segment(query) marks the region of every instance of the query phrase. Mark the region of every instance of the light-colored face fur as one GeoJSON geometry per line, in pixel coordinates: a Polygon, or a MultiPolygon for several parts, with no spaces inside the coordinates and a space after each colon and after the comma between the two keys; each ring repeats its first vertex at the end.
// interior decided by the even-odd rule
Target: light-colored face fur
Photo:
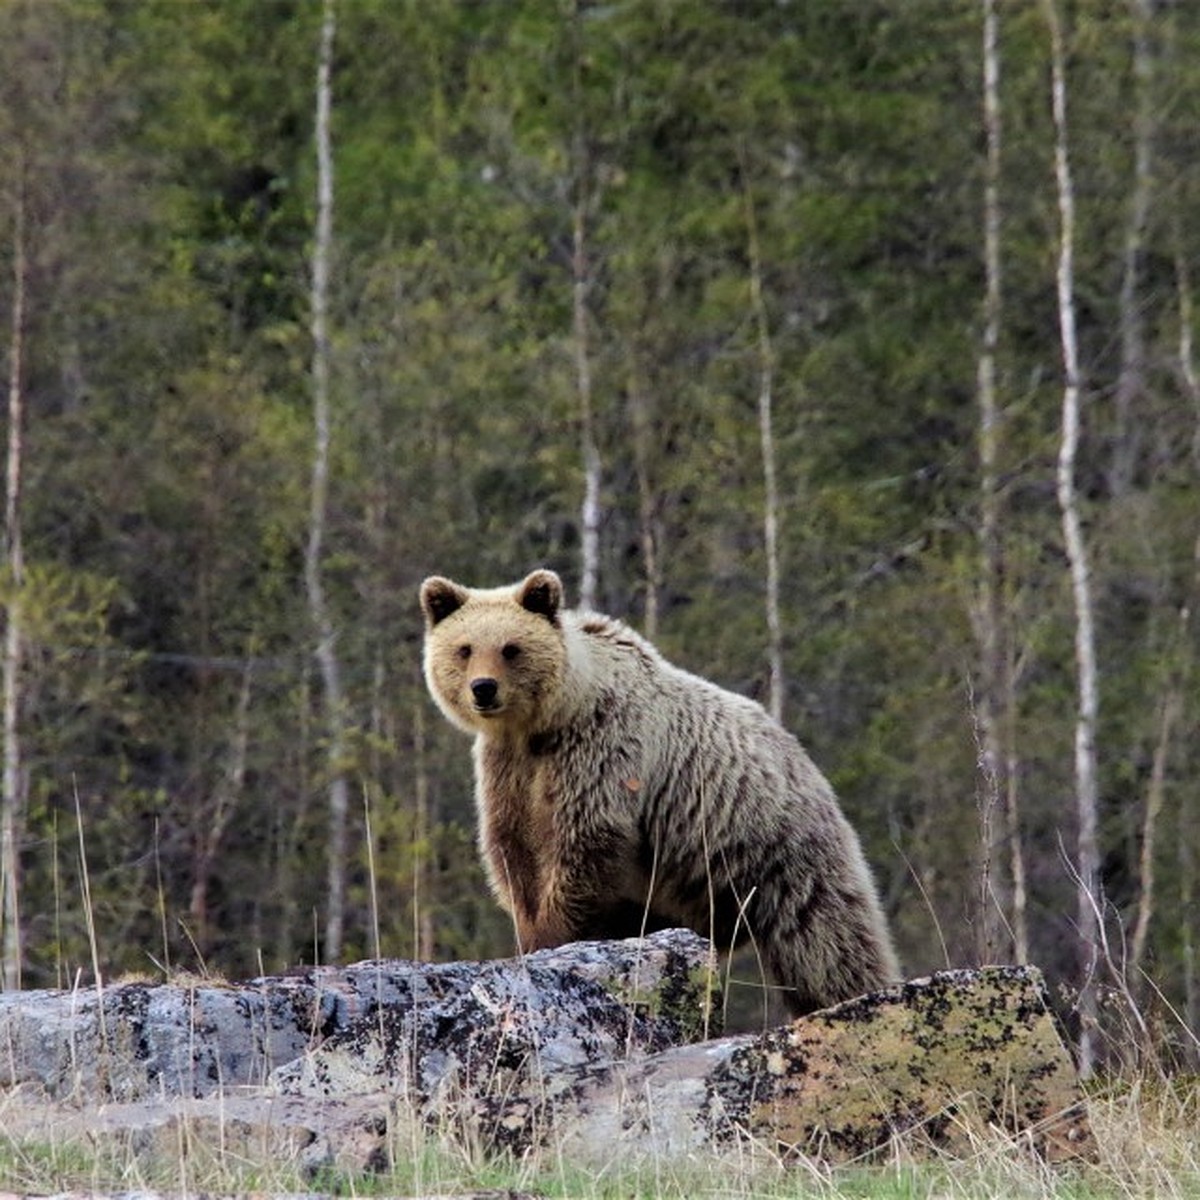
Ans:
{"type": "Polygon", "coordinates": [[[436,702],[451,722],[472,733],[537,732],[555,700],[564,675],[566,648],[559,617],[564,590],[557,574],[539,569],[514,586],[491,589],[471,589],[436,575],[425,580],[419,594],[426,621],[424,657],[425,679],[436,702]]]}

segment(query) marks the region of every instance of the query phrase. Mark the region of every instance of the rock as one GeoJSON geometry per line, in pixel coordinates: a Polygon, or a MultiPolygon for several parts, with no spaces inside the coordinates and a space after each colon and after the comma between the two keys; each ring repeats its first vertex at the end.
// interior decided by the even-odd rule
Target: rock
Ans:
{"type": "Polygon", "coordinates": [[[329,1036],[317,1048],[274,1072],[274,1082],[283,1093],[312,1097],[387,1093],[426,1113],[439,1128],[478,1097],[554,1091],[555,1080],[573,1068],[643,1056],[696,1039],[712,1010],[708,942],[683,930],[641,941],[576,943],[570,947],[531,954],[515,970],[512,961],[457,965],[460,970],[439,975],[440,987],[418,1000],[383,1004],[329,1036]]]}
{"type": "Polygon", "coordinates": [[[650,1051],[698,1037],[710,1011],[708,943],[689,931],[670,929],[641,940],[581,943],[493,963],[422,964],[392,960],[370,961],[342,968],[322,967],[230,986],[203,980],[183,985],[134,982],[72,991],[35,991],[0,994],[0,1087],[34,1083],[52,1098],[135,1100],[145,1097],[210,1095],[243,1085],[264,1085],[284,1067],[326,1043],[331,1049],[308,1066],[279,1075],[293,1091],[409,1089],[422,1096],[450,1078],[462,1084],[492,1050],[519,1057],[520,1036],[506,1033],[525,1027],[525,1045],[531,1046],[533,1013],[556,1031],[547,1051],[552,1064],[593,1062],[614,1053],[624,1036],[632,1047],[650,1051]],[[321,1071],[360,1079],[356,1086],[320,1082],[321,1071]],[[417,1076],[408,1071],[399,1050],[411,1050],[415,1037],[417,1076]],[[573,1033],[566,1019],[570,1013],[581,1022],[573,1033]],[[362,1052],[359,1061],[343,1051],[355,1046],[362,1052]]]}
{"type": "Polygon", "coordinates": [[[954,1153],[970,1153],[973,1142],[993,1130],[1018,1138],[1050,1160],[1088,1155],[1093,1148],[1074,1065],[1055,1027],[1040,972],[1029,967],[946,972],[837,1007],[767,1037],[757,1049],[729,1063],[728,1080],[766,1069],[772,1080],[771,1095],[753,1094],[746,1118],[751,1132],[771,1133],[787,1148],[838,1159],[854,1158],[887,1143],[894,1134],[918,1133],[923,1141],[954,1153]]]}
{"type": "Polygon", "coordinates": [[[171,1163],[178,1158],[182,1145],[197,1154],[203,1148],[214,1156],[228,1156],[239,1163],[289,1163],[303,1173],[330,1167],[352,1173],[384,1169],[388,1164],[385,1148],[395,1137],[398,1113],[380,1096],[322,1100],[278,1095],[265,1088],[246,1088],[201,1098],[183,1097],[90,1104],[37,1103],[29,1095],[5,1099],[4,1137],[10,1142],[28,1138],[45,1145],[63,1145],[74,1141],[93,1146],[102,1141],[141,1161],[171,1163]]]}
{"type": "MultiPolygon", "coordinates": [[[[133,1100],[153,1095],[207,1095],[226,1087],[255,1082],[264,1084],[273,1068],[300,1055],[323,1030],[336,1028],[345,1005],[330,975],[329,985],[256,981],[237,987],[204,981],[183,985],[134,982],[69,992],[37,991],[0,994],[0,1041],[8,1050],[0,1059],[0,1087],[35,1083],[53,1098],[133,1100]]],[[[344,989],[353,967],[336,981],[344,989]]]]}
{"type": "Polygon", "coordinates": [[[553,1129],[556,1146],[570,1159],[627,1161],[635,1157],[675,1157],[748,1137],[787,1155],[801,1154],[835,1162],[857,1158],[886,1147],[898,1135],[907,1135],[910,1148],[924,1144],[951,1152],[970,1151],[973,1140],[993,1129],[1021,1140],[1050,1160],[1090,1156],[1094,1149],[1074,1068],[1055,1028],[1039,971],[1026,967],[943,972],[810,1015],[763,1036],[733,1038],[673,1049],[646,1059],[579,1072],[547,1101],[533,1094],[482,1107],[480,1119],[497,1143],[519,1152],[539,1142],[553,1129]]]}
{"type": "Polygon", "coordinates": [[[61,1132],[123,1138],[138,1151],[210,1142],[241,1152],[363,1171],[385,1165],[393,1147],[414,1145],[431,1128],[489,1152],[535,1153],[544,1149],[597,1168],[644,1158],[659,1161],[734,1148],[746,1140],[780,1154],[842,1161],[875,1153],[902,1135],[909,1150],[973,1151],[976,1139],[994,1129],[1052,1160],[1093,1151],[1075,1073],[1047,1007],[1042,975],[1033,967],[944,972],[836,1006],[761,1035],[701,1041],[712,1005],[709,946],[691,933],[671,930],[640,941],[584,943],[501,962],[431,966],[379,961],[224,988],[127,985],[96,993],[0,995],[0,1034],[9,1048],[0,1065],[20,1093],[49,1092],[41,1107],[27,1099],[5,1106],[5,1135],[36,1134],[39,1119],[61,1132]]]}

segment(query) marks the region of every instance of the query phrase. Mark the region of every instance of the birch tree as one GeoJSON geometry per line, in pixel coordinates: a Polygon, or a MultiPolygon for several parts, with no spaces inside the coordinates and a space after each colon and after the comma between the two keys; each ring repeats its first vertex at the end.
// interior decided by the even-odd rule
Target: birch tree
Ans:
{"type": "MultiPolygon", "coordinates": [[[[1113,492],[1119,494],[1131,485],[1137,458],[1139,409],[1144,408],[1146,356],[1141,280],[1143,251],[1150,211],[1155,124],[1152,88],[1155,64],[1149,45],[1155,7],[1154,0],[1129,0],[1134,22],[1133,57],[1135,96],[1134,134],[1134,174],[1125,237],[1119,319],[1121,342],[1121,363],[1116,392],[1117,429],[1113,468],[1113,492]]],[[[1182,718],[1186,687],[1191,666],[1190,616],[1200,578],[1194,577],[1191,590],[1180,605],[1157,715],[1157,731],[1142,820],[1138,899],[1130,944],[1129,970],[1136,976],[1145,958],[1156,899],[1156,852],[1159,824],[1165,801],[1167,769],[1176,728],[1182,718]]],[[[1198,402],[1191,343],[1191,287],[1185,260],[1177,254],[1176,281],[1180,327],[1178,358],[1185,394],[1195,410],[1198,402]]]]}
{"type": "Polygon", "coordinates": [[[650,403],[642,376],[640,361],[641,349],[635,342],[630,351],[631,364],[628,381],[628,400],[636,481],[638,494],[638,521],[644,576],[643,630],[648,638],[655,639],[658,633],[660,578],[659,555],[659,535],[656,527],[655,500],[650,474],[650,450],[652,439],[650,403]]]}
{"type": "Polygon", "coordinates": [[[1116,424],[1110,482],[1111,494],[1121,496],[1132,484],[1142,438],[1138,408],[1145,391],[1146,356],[1144,306],[1141,284],[1146,239],[1152,201],[1155,124],[1153,93],[1154,59],[1149,45],[1155,0],[1127,0],[1133,21],[1134,141],[1133,177],[1124,238],[1119,305],[1120,364],[1115,395],[1116,424]]]}
{"type": "Polygon", "coordinates": [[[1003,508],[1000,484],[1001,415],[997,393],[997,361],[1002,319],[1001,203],[1000,190],[1003,123],[1000,102],[999,24],[996,0],[982,0],[983,123],[986,147],[983,202],[983,259],[985,282],[982,329],[977,364],[979,484],[979,585],[974,617],[979,650],[979,686],[974,708],[978,726],[980,789],[980,927],[979,950],[982,961],[994,960],[1001,952],[1001,917],[1007,918],[1015,960],[1025,962],[1028,957],[1025,872],[1013,728],[1016,701],[1010,627],[1004,597],[1005,559],[1002,531],[1003,508]],[[1000,894],[996,849],[1006,844],[1010,889],[1007,905],[1000,894]],[[1003,817],[1003,839],[997,834],[996,821],[1003,817]]]}
{"type": "Polygon", "coordinates": [[[1079,1046],[1080,1072],[1085,1078],[1093,1072],[1096,1061],[1097,984],[1096,973],[1100,913],[1098,836],[1097,829],[1098,796],[1096,730],[1099,703],[1093,609],[1089,560],[1083,533],[1075,475],[1081,420],[1081,386],[1075,302],[1075,196],[1069,151],[1067,104],[1066,55],[1063,30],[1056,0],[1043,0],[1051,41],[1051,99],[1055,140],[1054,156],[1059,228],[1059,244],[1056,280],[1063,377],[1061,436],[1057,465],[1056,487],[1074,602],[1076,693],[1074,769],[1078,828],[1075,870],[1077,889],[1077,921],[1081,959],[1081,978],[1078,1008],[1081,1025],[1079,1046]]]}
{"type": "MultiPolygon", "coordinates": [[[[1176,632],[1163,693],[1158,706],[1158,726],[1142,820],[1139,862],[1139,888],[1135,919],[1130,940],[1129,970],[1136,975],[1144,962],[1156,899],[1156,868],[1155,855],[1159,825],[1166,797],[1167,769],[1176,728],[1181,721],[1191,666],[1190,624],[1193,604],[1200,591],[1198,579],[1178,609],[1176,632]]],[[[1200,540],[1196,545],[1197,562],[1200,566],[1200,540]]]]}
{"type": "Polygon", "coordinates": [[[252,640],[243,668],[234,726],[231,735],[226,767],[213,789],[213,795],[198,814],[195,842],[193,878],[188,907],[192,935],[202,951],[207,953],[211,944],[210,892],[214,867],[218,864],[223,841],[244,792],[250,731],[250,709],[254,646],[252,640]]]}
{"type": "Polygon", "coordinates": [[[763,268],[756,213],[749,185],[745,147],[739,146],[749,266],[750,303],[756,330],[759,380],[757,406],[764,489],[763,532],[766,563],[766,612],[768,665],[769,669],[768,711],[779,722],[783,717],[784,679],[781,618],[779,604],[778,494],[773,426],[774,354],[763,288],[763,268]]]}
{"type": "Polygon", "coordinates": [[[980,959],[993,962],[998,938],[997,899],[993,875],[994,823],[999,805],[1002,757],[999,732],[999,698],[1004,660],[1001,630],[1001,600],[1002,572],[998,478],[999,419],[996,392],[996,360],[1001,318],[1000,204],[999,195],[1001,132],[997,16],[994,0],[983,0],[983,115],[986,144],[983,221],[985,286],[982,338],[977,363],[977,392],[979,407],[978,447],[980,468],[980,580],[976,619],[977,636],[980,644],[979,685],[975,708],[979,731],[980,803],[980,959]]]}
{"type": "Polygon", "coordinates": [[[334,195],[330,124],[331,114],[331,76],[335,29],[335,0],[325,0],[320,33],[316,96],[317,207],[311,283],[311,320],[314,439],[309,530],[305,558],[305,582],[316,645],[315,654],[322,680],[326,722],[328,786],[327,899],[323,952],[327,961],[336,961],[341,954],[345,916],[347,833],[349,805],[345,765],[347,735],[344,693],[333,623],[322,579],[322,556],[327,514],[331,433],[328,305],[334,195]]]}
{"type": "Polygon", "coordinates": [[[580,444],[584,471],[584,491],[581,509],[582,546],[580,606],[586,610],[596,609],[599,575],[599,548],[601,461],[596,437],[588,329],[589,325],[588,302],[589,274],[587,245],[586,186],[581,179],[573,208],[573,237],[572,270],[574,359],[579,403],[580,444]]]}
{"type": "Polygon", "coordinates": [[[590,200],[590,153],[584,114],[582,13],[580,0],[576,0],[572,12],[573,51],[572,62],[575,121],[572,155],[575,175],[572,205],[572,317],[575,374],[578,397],[581,450],[584,473],[584,491],[581,509],[581,537],[582,547],[580,606],[586,610],[597,608],[599,569],[600,492],[602,468],[595,427],[589,335],[589,303],[590,273],[588,253],[588,216],[590,200]]]}
{"type": "Polygon", "coordinates": [[[8,357],[8,423],[4,534],[5,565],[8,572],[6,618],[2,668],[3,712],[3,764],[0,788],[0,874],[2,878],[3,947],[0,965],[0,988],[6,990],[21,988],[22,946],[19,901],[19,847],[24,811],[24,780],[20,720],[21,675],[24,652],[23,603],[24,563],[21,511],[24,411],[24,355],[27,258],[25,172],[23,157],[19,149],[12,226],[13,275],[8,357]]]}
{"type": "MultiPolygon", "coordinates": [[[[1200,814],[1193,789],[1185,789],[1178,815],[1179,911],[1182,916],[1182,957],[1185,1025],[1195,1034],[1200,1035],[1200,981],[1197,970],[1197,939],[1193,916],[1197,897],[1196,878],[1195,832],[1200,814]]],[[[1178,354],[1185,390],[1197,419],[1192,458],[1193,466],[1200,469],[1200,375],[1195,362],[1192,332],[1193,324],[1192,289],[1184,255],[1180,248],[1175,259],[1180,323],[1178,354]]],[[[1200,603],[1200,534],[1194,545],[1192,603],[1200,603]]],[[[1187,1042],[1187,1057],[1193,1069],[1200,1065],[1200,1045],[1194,1037],[1187,1042]]],[[[1186,600],[1179,613],[1179,620],[1184,632],[1190,621],[1191,608],[1186,600]]],[[[1191,671],[1192,662],[1190,650],[1186,670],[1191,671]]],[[[1144,891],[1153,892],[1143,884],[1144,891]]]]}
{"type": "MultiPolygon", "coordinates": [[[[1175,634],[1169,655],[1164,689],[1159,703],[1158,730],[1142,821],[1138,897],[1130,944],[1129,968],[1136,976],[1141,970],[1147,951],[1150,929],[1158,902],[1156,893],[1158,829],[1166,799],[1167,768],[1177,729],[1184,723],[1194,666],[1193,611],[1200,602],[1200,534],[1193,543],[1191,583],[1176,611],[1175,634]]],[[[1184,1024],[1192,1031],[1200,1030],[1200,989],[1197,985],[1195,932],[1192,917],[1195,889],[1194,831],[1196,827],[1193,789],[1185,788],[1179,804],[1177,852],[1184,1024]]],[[[1194,319],[1190,275],[1183,252],[1177,252],[1175,266],[1179,327],[1177,359],[1185,397],[1200,421],[1200,374],[1196,369],[1192,332],[1194,319]]],[[[1200,1059],[1194,1039],[1186,1042],[1187,1060],[1194,1066],[1200,1059]]],[[[1193,468],[1200,467],[1200,454],[1192,453],[1193,468]]],[[[1200,426],[1193,445],[1200,450],[1200,426]]],[[[1176,241],[1182,240],[1177,229],[1176,241]]]]}

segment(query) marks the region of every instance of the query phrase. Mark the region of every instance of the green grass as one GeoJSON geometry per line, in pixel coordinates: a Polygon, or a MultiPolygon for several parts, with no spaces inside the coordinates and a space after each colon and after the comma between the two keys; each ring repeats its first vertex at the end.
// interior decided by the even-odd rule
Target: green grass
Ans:
{"type": "Polygon", "coordinates": [[[1096,1162],[1050,1167],[1000,1135],[976,1142],[972,1154],[957,1158],[921,1156],[916,1146],[899,1141],[881,1163],[833,1167],[809,1161],[785,1164],[764,1148],[750,1148],[675,1162],[628,1164],[597,1177],[547,1151],[522,1163],[488,1160],[452,1142],[436,1143],[401,1130],[392,1135],[393,1168],[379,1173],[348,1173],[329,1169],[307,1175],[299,1161],[265,1151],[250,1154],[234,1136],[224,1146],[181,1135],[141,1146],[127,1134],[98,1137],[61,1133],[24,1137],[7,1133],[12,1106],[32,1103],[17,1095],[0,1100],[0,1190],[19,1193],[155,1191],[177,1195],[314,1193],[353,1196],[407,1196],[507,1189],[575,1200],[699,1200],[703,1198],[862,1200],[1117,1200],[1128,1197],[1200,1197],[1200,1081],[1190,1080],[1170,1085],[1120,1082],[1090,1100],[1090,1115],[1100,1151],[1096,1162]]]}

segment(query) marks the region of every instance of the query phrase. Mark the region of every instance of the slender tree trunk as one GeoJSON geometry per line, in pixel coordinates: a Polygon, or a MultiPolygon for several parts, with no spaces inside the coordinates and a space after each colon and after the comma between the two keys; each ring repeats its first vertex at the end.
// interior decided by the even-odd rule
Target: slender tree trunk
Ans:
{"type": "Polygon", "coordinates": [[[1029,962],[1028,893],[1023,845],[1021,834],[1019,781],[1021,776],[1017,731],[1018,702],[1017,693],[1018,669],[1010,638],[1010,646],[1006,656],[1004,686],[1005,800],[1006,837],[1008,843],[1011,887],[1010,918],[1015,962],[1022,965],[1029,962]]]}
{"type": "Polygon", "coordinates": [[[1196,421],[1193,433],[1193,466],[1200,470],[1200,376],[1195,361],[1192,332],[1192,324],[1194,317],[1190,280],[1186,255],[1182,247],[1182,232],[1177,228],[1175,237],[1178,244],[1175,259],[1175,267],[1179,321],[1178,365],[1185,391],[1191,402],[1196,421]]]}
{"type": "Polygon", "coordinates": [[[331,429],[330,400],[330,350],[328,330],[328,302],[334,192],[330,128],[331,106],[331,75],[335,27],[335,0],[325,0],[320,42],[316,92],[317,210],[312,266],[311,313],[314,444],[309,533],[305,559],[305,583],[316,642],[315,653],[322,680],[327,727],[328,802],[327,883],[328,890],[323,953],[326,961],[335,961],[341,956],[345,915],[345,881],[349,801],[345,774],[346,718],[340,668],[335,645],[335,633],[322,581],[322,552],[327,510],[331,429]]]}
{"type": "MultiPolygon", "coordinates": [[[[1190,594],[1186,595],[1177,612],[1174,645],[1168,655],[1166,678],[1159,708],[1159,726],[1142,820],[1138,903],[1130,942],[1129,967],[1137,987],[1137,976],[1144,961],[1155,907],[1157,833],[1165,802],[1166,777],[1174,732],[1181,720],[1191,671],[1192,647],[1190,631],[1192,608],[1200,597],[1200,537],[1194,547],[1194,570],[1190,594]]],[[[1195,407],[1200,400],[1192,357],[1190,288],[1184,262],[1177,260],[1177,285],[1181,323],[1179,358],[1186,389],[1195,407]]],[[[1148,123],[1147,105],[1139,103],[1139,169],[1142,156],[1140,127],[1148,123]]],[[[1140,30],[1140,45],[1135,51],[1135,67],[1138,57],[1147,57],[1144,25],[1140,30]]],[[[1143,21],[1150,19],[1150,4],[1133,0],[1143,21]]],[[[1141,394],[1140,375],[1138,385],[1127,397],[1131,404],[1141,394]]],[[[1145,66],[1136,72],[1143,87],[1149,68],[1145,66]]],[[[1138,321],[1138,352],[1140,364],[1140,317],[1138,321]]],[[[1128,299],[1132,305],[1136,293],[1132,291],[1128,299]]],[[[1189,923],[1185,912],[1182,924],[1189,923]]],[[[1123,287],[1122,304],[1126,300],[1123,287]]]]}
{"type": "Polygon", "coordinates": [[[1193,1071],[1200,1069],[1200,1049],[1194,1039],[1200,1037],[1200,977],[1196,938],[1197,910],[1200,899],[1197,888],[1197,857],[1193,840],[1200,815],[1193,790],[1187,788],[1180,807],[1178,830],[1179,910],[1181,917],[1181,962],[1184,994],[1183,1017],[1187,1029],[1193,1035],[1185,1043],[1185,1061],[1193,1071]]]}
{"type": "Polygon", "coordinates": [[[580,606],[586,610],[596,609],[598,599],[602,467],[595,427],[590,354],[588,301],[590,286],[587,237],[587,217],[590,198],[590,156],[584,120],[582,15],[580,0],[575,0],[573,11],[574,56],[573,85],[576,119],[572,157],[575,175],[572,221],[573,231],[572,280],[574,361],[579,402],[581,447],[584,472],[584,493],[581,511],[581,583],[580,606]]]}
{"type": "Polygon", "coordinates": [[[1014,958],[1022,963],[1028,960],[1027,884],[1021,828],[1020,779],[1017,727],[1018,706],[1017,667],[1007,592],[1000,481],[1001,415],[996,383],[1003,300],[1001,179],[1003,130],[1000,90],[999,17],[996,0],[983,0],[982,56],[983,64],[983,118],[986,147],[983,218],[985,287],[982,336],[978,367],[980,487],[980,591],[977,614],[980,657],[979,719],[982,782],[980,899],[981,903],[981,959],[1000,957],[1000,918],[1007,907],[1007,926],[1014,958]],[[996,862],[996,815],[1001,803],[1008,870],[1009,896],[1004,907],[991,868],[996,862]]]}
{"type": "MultiPolygon", "coordinates": [[[[977,389],[979,404],[980,512],[980,579],[976,624],[980,647],[979,686],[976,701],[980,779],[979,961],[997,962],[1002,906],[993,872],[996,842],[995,823],[1004,786],[999,717],[1007,662],[1002,633],[1003,558],[998,470],[1000,429],[996,389],[996,358],[999,341],[1002,303],[1000,246],[1001,218],[999,190],[1002,125],[999,98],[998,24],[995,0],[983,0],[983,117],[986,142],[983,219],[985,286],[982,338],[977,366],[977,389]]],[[[1017,822],[1010,820],[1005,831],[1011,833],[1017,822]]]]}
{"type": "Polygon", "coordinates": [[[979,535],[980,585],[975,617],[980,650],[980,683],[977,702],[981,780],[979,893],[981,906],[979,951],[982,962],[999,957],[1001,916],[1007,906],[1007,923],[1014,958],[1021,963],[1028,959],[1027,887],[1021,827],[1017,730],[1018,692],[1011,619],[1007,605],[1000,480],[1001,416],[996,384],[1003,301],[1001,247],[1002,215],[1000,192],[1003,123],[1000,101],[999,21],[996,0],[982,0],[983,119],[986,147],[983,216],[985,286],[982,335],[977,370],[979,409],[980,511],[979,535]],[[996,864],[996,816],[1002,804],[1010,890],[1006,907],[1002,903],[993,869],[996,864]]]}
{"type": "Polygon", "coordinates": [[[601,515],[600,496],[602,468],[595,430],[588,330],[588,273],[586,239],[585,186],[581,179],[573,214],[573,326],[576,379],[580,408],[580,430],[584,477],[584,493],[581,512],[582,538],[581,588],[580,605],[585,611],[597,608],[599,573],[599,531],[601,515]]]}
{"type": "Polygon", "coordinates": [[[1115,497],[1124,494],[1132,483],[1139,454],[1141,423],[1137,409],[1145,388],[1145,335],[1140,290],[1143,253],[1152,197],[1155,122],[1152,96],[1154,65],[1149,36],[1153,13],[1153,0],[1128,0],[1134,22],[1133,69],[1135,92],[1134,143],[1134,175],[1124,241],[1121,288],[1119,294],[1119,323],[1121,358],[1115,396],[1116,432],[1109,489],[1115,497]]]}
{"type": "Polygon", "coordinates": [[[1080,432],[1081,389],[1074,292],[1075,201],[1069,154],[1064,38],[1056,0],[1043,0],[1051,35],[1052,69],[1052,104],[1055,135],[1055,168],[1060,227],[1057,287],[1064,380],[1061,439],[1057,470],[1057,490],[1075,609],[1075,650],[1077,685],[1077,709],[1075,727],[1075,782],[1078,820],[1077,875],[1081,986],[1078,1005],[1081,1025],[1079,1054],[1081,1074],[1086,1078],[1095,1070],[1097,1005],[1096,966],[1101,905],[1099,885],[1097,753],[1095,739],[1098,710],[1098,689],[1090,573],[1075,483],[1075,465],[1080,432]]]}
{"type": "Polygon", "coordinates": [[[778,492],[773,427],[774,352],[763,289],[762,264],[756,212],[750,189],[746,157],[743,148],[739,146],[739,157],[742,177],[750,277],[749,284],[751,306],[757,333],[759,369],[758,416],[764,487],[763,531],[766,563],[766,601],[767,651],[769,673],[768,710],[777,721],[782,721],[785,689],[782,627],[779,602],[780,577],[778,539],[778,492]]]}
{"type": "Polygon", "coordinates": [[[243,793],[249,740],[249,721],[254,649],[252,644],[244,667],[228,761],[223,777],[217,785],[213,804],[204,817],[203,829],[199,833],[195,869],[189,904],[189,912],[193,935],[201,950],[207,952],[210,942],[209,907],[208,903],[211,874],[221,848],[222,840],[243,793]]]}
{"type": "Polygon", "coordinates": [[[418,704],[414,712],[413,727],[414,742],[416,819],[415,838],[417,853],[413,868],[413,931],[415,954],[419,961],[431,961],[435,953],[434,920],[434,899],[432,889],[432,852],[431,841],[433,825],[430,798],[424,704],[418,704]]]}
{"type": "Polygon", "coordinates": [[[639,531],[645,580],[645,592],[643,614],[643,628],[646,636],[652,640],[657,637],[659,609],[659,587],[658,538],[656,529],[654,496],[650,478],[649,464],[651,436],[651,424],[647,397],[643,386],[638,359],[639,349],[635,346],[631,351],[632,363],[629,376],[629,402],[635,472],[638,492],[639,531]]]}
{"type": "MultiPolygon", "coordinates": [[[[1181,934],[1181,958],[1184,992],[1184,1021],[1194,1036],[1186,1042],[1187,1061],[1193,1069],[1200,1068],[1200,1048],[1195,1039],[1200,1036],[1200,984],[1196,938],[1198,919],[1197,905],[1200,900],[1197,890],[1196,832],[1200,822],[1200,812],[1196,808],[1195,789],[1189,786],[1182,789],[1178,818],[1179,909],[1181,934]]],[[[1180,327],[1178,352],[1180,369],[1186,390],[1197,418],[1193,464],[1200,467],[1200,375],[1196,368],[1192,339],[1193,305],[1185,255],[1181,247],[1176,254],[1176,273],[1180,327]]],[[[1200,535],[1194,546],[1193,602],[1200,591],[1200,535]]],[[[1181,623],[1187,609],[1180,612],[1181,623]]]]}
{"type": "Polygon", "coordinates": [[[309,953],[307,914],[301,912],[298,893],[297,875],[301,865],[300,851],[308,824],[309,807],[313,801],[315,785],[312,778],[314,689],[311,665],[306,658],[303,662],[294,697],[294,746],[291,752],[295,773],[288,789],[293,798],[291,805],[277,807],[272,815],[272,838],[275,867],[272,882],[277,905],[277,922],[273,933],[272,948],[279,962],[291,965],[300,954],[306,960],[309,953]]]}
{"type": "Polygon", "coordinates": [[[24,780],[20,720],[21,679],[24,650],[22,595],[24,572],[21,515],[24,409],[23,372],[27,258],[24,171],[20,169],[13,220],[13,286],[9,346],[8,433],[4,536],[9,593],[3,656],[3,767],[0,788],[0,872],[2,876],[3,940],[0,985],[4,990],[20,989],[23,952],[19,908],[19,848],[24,819],[24,780]]]}
{"type": "Polygon", "coordinates": [[[1139,891],[1136,915],[1130,943],[1129,968],[1136,986],[1136,976],[1144,960],[1150,926],[1155,904],[1155,857],[1158,826],[1165,800],[1166,773],[1174,731],[1181,717],[1190,656],[1189,632],[1190,618],[1190,600],[1185,600],[1178,613],[1178,642],[1159,710],[1159,730],[1154,752],[1143,817],[1139,870],[1139,891]]]}

